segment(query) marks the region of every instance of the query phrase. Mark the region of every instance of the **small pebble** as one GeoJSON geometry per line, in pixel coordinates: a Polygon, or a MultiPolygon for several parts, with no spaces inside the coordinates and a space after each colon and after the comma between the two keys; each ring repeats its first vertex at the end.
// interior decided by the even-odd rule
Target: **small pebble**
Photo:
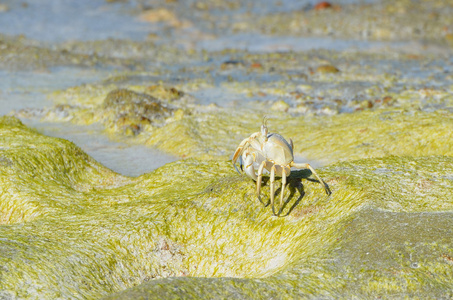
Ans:
{"type": "Polygon", "coordinates": [[[331,73],[337,73],[341,71],[333,65],[323,65],[318,67],[317,66],[316,72],[318,73],[322,73],[326,74],[331,73]]]}

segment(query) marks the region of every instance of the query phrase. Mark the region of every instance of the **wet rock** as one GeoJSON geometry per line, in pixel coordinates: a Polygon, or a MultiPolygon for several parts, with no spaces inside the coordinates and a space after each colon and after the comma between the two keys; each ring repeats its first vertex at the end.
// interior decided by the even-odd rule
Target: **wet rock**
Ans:
{"type": "Polygon", "coordinates": [[[181,99],[185,94],[185,93],[179,90],[174,87],[169,86],[165,86],[160,84],[158,85],[154,85],[150,86],[145,89],[145,93],[149,94],[154,97],[158,99],[169,101],[173,101],[181,99]]]}
{"type": "Polygon", "coordinates": [[[9,6],[5,4],[0,4],[0,13],[5,12],[7,12],[9,10],[9,6]]]}
{"type": "Polygon", "coordinates": [[[173,27],[180,28],[185,28],[193,26],[189,21],[183,20],[177,16],[174,12],[169,10],[165,8],[157,8],[155,9],[149,9],[143,12],[140,16],[140,20],[146,22],[155,23],[164,22],[173,27]]]}
{"type": "Polygon", "coordinates": [[[390,106],[392,106],[394,104],[395,100],[390,96],[385,96],[381,99],[377,99],[373,102],[377,105],[390,106]]]}
{"type": "Polygon", "coordinates": [[[90,54],[83,54],[76,52],[66,50],[68,49],[49,48],[34,41],[21,36],[11,37],[0,34],[0,60],[2,67],[11,70],[34,70],[47,71],[49,68],[57,66],[67,66],[92,67],[96,65],[101,64],[113,66],[118,66],[123,63],[118,60],[113,58],[99,57],[92,50],[90,54]]]}
{"type": "Polygon", "coordinates": [[[263,69],[263,65],[261,63],[255,62],[256,63],[252,63],[250,66],[251,69],[263,69]]]}
{"type": "Polygon", "coordinates": [[[313,108],[306,104],[308,103],[300,103],[295,107],[294,112],[302,114],[306,114],[310,112],[312,109],[313,108]]]}
{"type": "Polygon", "coordinates": [[[132,92],[134,91],[123,89],[118,89],[109,93],[104,100],[102,107],[105,117],[103,121],[108,128],[121,128],[129,135],[135,135],[139,134],[145,125],[162,126],[166,119],[172,115],[173,110],[170,106],[147,94],[132,92]]]}
{"type": "Polygon", "coordinates": [[[316,73],[329,74],[339,73],[340,71],[339,69],[332,65],[323,65],[316,68],[316,73]]]}
{"type": "MultiPolygon", "coordinates": [[[[444,35],[446,24],[451,24],[451,7],[443,1],[435,0],[428,3],[398,2],[399,3],[389,1],[368,3],[351,3],[339,6],[331,2],[323,1],[314,5],[312,9],[302,9],[295,11],[284,12],[269,14],[249,19],[245,13],[242,21],[247,23],[242,26],[242,32],[257,30],[264,34],[302,36],[314,36],[335,37],[339,39],[361,39],[366,38],[395,41],[424,39],[444,43],[444,35]]],[[[421,43],[419,51],[423,51],[421,43]]]]}
{"type": "Polygon", "coordinates": [[[445,36],[445,38],[450,45],[453,45],[453,33],[447,33],[445,36]]]}
{"type": "Polygon", "coordinates": [[[220,67],[221,70],[226,70],[237,67],[244,67],[245,65],[244,61],[240,60],[228,60],[224,62],[223,62],[220,67]]]}
{"type": "Polygon", "coordinates": [[[286,112],[290,108],[289,104],[288,104],[283,100],[279,100],[272,104],[271,109],[271,110],[276,111],[281,111],[286,112]]]}
{"type": "Polygon", "coordinates": [[[332,4],[331,3],[326,1],[321,1],[323,2],[318,2],[314,7],[315,10],[326,10],[324,9],[332,8],[332,4]]]}

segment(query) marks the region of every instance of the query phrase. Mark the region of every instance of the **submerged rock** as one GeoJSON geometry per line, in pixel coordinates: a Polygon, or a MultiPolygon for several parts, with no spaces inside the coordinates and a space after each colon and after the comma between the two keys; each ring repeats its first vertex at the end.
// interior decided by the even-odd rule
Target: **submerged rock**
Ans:
{"type": "MultiPolygon", "coordinates": [[[[130,288],[110,298],[127,299],[140,297],[157,298],[164,296],[204,298],[227,297],[252,298],[274,297],[279,298],[377,296],[420,296],[419,289],[428,297],[447,297],[445,285],[453,281],[450,262],[453,252],[453,241],[445,237],[451,236],[453,203],[447,195],[453,184],[453,158],[446,156],[373,158],[339,163],[317,171],[331,186],[333,194],[327,198],[319,184],[306,179],[310,174],[305,171],[292,171],[286,195],[286,217],[277,218],[255,198],[255,183],[247,177],[238,175],[227,160],[181,160],[164,166],[151,173],[135,178],[121,176],[101,166],[72,143],[60,139],[43,136],[29,129],[13,118],[3,117],[0,121],[1,152],[0,167],[0,237],[0,277],[0,290],[3,297],[32,299],[53,298],[97,298],[130,288]],[[372,248],[377,244],[384,253],[372,248]]],[[[267,184],[263,188],[263,198],[269,198],[269,188],[267,184]]]]}

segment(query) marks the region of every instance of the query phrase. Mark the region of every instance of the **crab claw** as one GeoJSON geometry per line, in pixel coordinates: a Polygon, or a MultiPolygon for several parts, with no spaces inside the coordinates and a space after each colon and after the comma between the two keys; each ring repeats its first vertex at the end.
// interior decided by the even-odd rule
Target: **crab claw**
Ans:
{"type": "Polygon", "coordinates": [[[254,161],[254,156],[248,153],[244,155],[243,154],[242,159],[245,171],[246,174],[254,180],[256,181],[257,179],[257,175],[255,174],[254,161]]]}
{"type": "Polygon", "coordinates": [[[238,159],[242,154],[244,151],[244,150],[248,144],[248,139],[244,139],[240,144],[233,155],[232,159],[232,163],[236,171],[240,174],[242,173],[238,170],[238,169],[236,165],[238,159]]]}

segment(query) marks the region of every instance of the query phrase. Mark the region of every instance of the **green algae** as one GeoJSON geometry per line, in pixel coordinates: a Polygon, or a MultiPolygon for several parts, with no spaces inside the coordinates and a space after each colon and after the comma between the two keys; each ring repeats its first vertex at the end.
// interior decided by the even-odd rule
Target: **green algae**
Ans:
{"type": "MultiPolygon", "coordinates": [[[[2,219],[0,248],[4,254],[0,259],[1,288],[3,295],[22,298],[97,298],[148,282],[112,297],[123,298],[141,296],[156,297],[158,291],[173,297],[206,297],[236,295],[243,298],[259,298],[266,295],[282,298],[317,296],[352,295],[356,292],[365,295],[412,295],[421,285],[431,295],[441,295],[441,289],[451,281],[450,262],[452,245],[446,234],[453,204],[447,194],[451,189],[453,160],[447,156],[374,158],[339,163],[317,171],[331,186],[333,194],[327,198],[319,184],[306,180],[307,172],[292,172],[288,192],[287,216],[283,218],[273,217],[269,209],[256,200],[254,182],[247,177],[238,175],[227,159],[181,160],[136,178],[121,176],[101,166],[70,142],[43,136],[27,128],[14,118],[2,117],[0,129],[2,138],[1,209],[2,219]],[[408,244],[404,253],[416,253],[422,267],[415,268],[399,258],[403,241],[393,238],[393,246],[378,258],[384,262],[376,268],[376,261],[361,260],[369,272],[350,264],[353,246],[366,250],[368,244],[377,239],[383,244],[401,229],[397,226],[382,237],[382,231],[374,230],[366,240],[360,236],[370,231],[360,228],[370,225],[365,220],[377,220],[369,208],[391,210],[422,226],[430,222],[436,229],[422,246],[408,244]],[[428,218],[424,221],[410,214],[414,212],[423,212],[440,218],[436,223],[428,218]],[[393,277],[387,275],[393,268],[404,268],[393,277]],[[423,255],[433,246],[434,255],[423,255]],[[341,268],[332,263],[342,260],[341,268]],[[263,294],[256,294],[254,289],[263,290],[263,294]],[[426,276],[426,274],[444,274],[440,276],[426,276]],[[406,279],[407,285],[397,284],[406,279]],[[440,215],[432,215],[436,212],[446,212],[440,215]]],[[[267,184],[264,188],[264,197],[270,197],[267,184]]]]}
{"type": "MultiPolygon", "coordinates": [[[[12,37],[0,34],[0,49],[2,68],[10,70],[35,70],[46,71],[52,67],[68,66],[98,69],[105,68],[116,68],[123,70],[143,71],[154,63],[162,61],[169,61],[182,63],[186,63],[189,59],[199,58],[199,55],[193,51],[185,51],[183,52],[175,47],[164,45],[157,45],[151,41],[138,42],[110,39],[98,41],[72,41],[50,46],[46,43],[26,38],[25,36],[14,36],[12,37]]],[[[153,70],[157,72],[157,68],[153,66],[153,70]]]]}
{"type": "Polygon", "coordinates": [[[0,203],[2,215],[1,223],[6,224],[29,221],[41,216],[49,216],[61,209],[71,209],[76,198],[81,199],[86,191],[98,185],[102,185],[106,183],[114,184],[115,180],[125,181],[120,176],[102,167],[77,147],[66,140],[49,138],[38,134],[20,123],[17,119],[3,116],[1,126],[2,162],[0,166],[2,170],[2,197],[7,200],[0,203]],[[44,180],[49,189],[55,190],[54,199],[48,199],[46,193],[43,189],[40,180],[44,180]],[[68,189],[74,192],[72,201],[63,196],[68,189]],[[28,170],[21,173],[20,170],[28,170]],[[36,149],[43,149],[37,152],[36,149]]]}
{"type": "Polygon", "coordinates": [[[333,298],[378,298],[390,299],[412,297],[451,298],[450,288],[453,275],[451,268],[451,254],[453,250],[451,238],[452,213],[391,213],[365,208],[355,214],[338,229],[337,241],[332,247],[319,249],[315,255],[302,258],[285,270],[271,277],[242,279],[232,278],[169,278],[153,281],[108,297],[105,299],[131,299],[141,297],[149,299],[158,299],[160,295],[170,298],[204,299],[217,298],[259,299],[273,297],[279,299],[310,298],[316,297],[333,298]]]}
{"type": "MultiPolygon", "coordinates": [[[[28,298],[83,297],[93,298],[126,288],[153,278],[173,276],[228,276],[232,277],[265,276],[282,268],[303,253],[316,251],[315,243],[302,243],[305,238],[315,238],[320,234],[314,225],[319,222],[325,225],[338,222],[341,218],[331,218],[339,198],[327,199],[317,184],[304,181],[307,191],[303,201],[315,201],[321,208],[311,213],[294,214],[294,218],[276,218],[255,199],[253,183],[235,173],[229,161],[180,161],[135,179],[122,177],[97,164],[70,142],[39,135],[10,118],[3,118],[1,129],[4,138],[2,156],[9,170],[2,174],[2,217],[5,225],[1,226],[2,252],[9,254],[1,258],[2,272],[1,289],[11,295],[28,298]]],[[[359,204],[358,198],[347,202],[351,210],[359,204]]]]}
{"type": "Polygon", "coordinates": [[[370,196],[373,207],[387,211],[402,212],[420,212],[427,211],[434,212],[451,211],[453,208],[453,200],[450,195],[453,188],[453,166],[451,156],[426,156],[422,157],[400,156],[388,156],[383,158],[367,159],[329,166],[327,170],[335,170],[335,174],[343,173],[341,176],[349,177],[350,184],[360,186],[364,188],[370,196]]]}
{"type": "Polygon", "coordinates": [[[90,55],[71,52],[66,49],[52,49],[42,43],[28,39],[23,36],[11,37],[0,34],[0,55],[3,68],[11,70],[37,70],[44,71],[57,66],[93,67],[100,64],[115,66],[127,65],[127,62],[115,58],[107,59],[92,53],[90,55]]]}
{"type": "MultiPolygon", "coordinates": [[[[450,129],[453,125],[453,120],[450,113],[441,109],[433,112],[414,110],[415,101],[398,96],[395,101],[389,96],[382,99],[383,104],[393,101],[393,108],[384,106],[349,114],[342,114],[330,116],[293,115],[285,102],[285,109],[279,109],[275,105],[268,107],[263,103],[255,105],[253,114],[248,110],[215,107],[211,109],[205,106],[190,104],[182,100],[174,101],[167,104],[179,109],[181,113],[176,117],[166,119],[162,126],[141,126],[140,134],[135,137],[136,142],[148,144],[169,153],[184,157],[214,158],[220,156],[228,156],[233,153],[240,141],[258,130],[264,115],[270,117],[270,131],[279,133],[288,138],[292,138],[295,146],[295,153],[311,159],[315,159],[330,163],[345,160],[393,155],[425,156],[430,155],[453,155],[452,149],[453,137],[450,129]]],[[[68,106],[63,118],[56,117],[56,113],[48,113],[44,120],[63,121],[68,119],[81,124],[90,124],[96,122],[104,122],[107,130],[114,134],[124,134],[124,128],[105,121],[111,119],[112,115],[105,110],[101,101],[104,96],[95,96],[100,104],[90,104],[91,108],[78,108],[74,106],[68,106]]],[[[127,114],[127,110],[120,110],[115,115],[127,114]]],[[[140,90],[146,90],[143,86],[140,90]]]]}
{"type": "Polygon", "coordinates": [[[384,41],[401,41],[421,39],[445,45],[448,31],[444,31],[452,21],[451,14],[452,8],[451,4],[447,5],[442,1],[436,0],[418,2],[408,1],[379,1],[372,4],[360,3],[354,3],[338,6],[334,9],[317,10],[313,9],[307,9],[263,15],[252,18],[241,17],[241,26],[236,27],[239,32],[249,32],[253,30],[258,30],[263,33],[268,34],[285,36],[289,35],[298,36],[326,36],[340,38],[366,39],[384,41]]]}
{"type": "MultiPolygon", "coordinates": [[[[380,161],[399,169],[410,168],[415,165],[418,171],[425,174],[433,173],[448,179],[433,189],[433,197],[438,203],[447,202],[441,209],[437,205],[418,207],[416,202],[410,208],[387,211],[388,207],[379,206],[383,201],[398,202],[402,205],[419,200],[405,193],[398,195],[392,194],[388,187],[394,189],[400,187],[402,179],[385,177],[379,172],[372,172],[377,168],[372,168],[368,177],[360,170],[377,163],[374,159],[349,162],[357,172],[337,173],[342,167],[342,162],[323,171],[332,186],[338,180],[356,187],[362,186],[366,205],[355,211],[334,228],[317,228],[321,231],[332,231],[332,241],[325,240],[323,247],[314,252],[299,258],[285,268],[269,277],[244,279],[226,278],[170,278],[153,281],[108,297],[106,299],[130,299],[141,297],[156,299],[161,295],[168,297],[182,297],[190,299],[203,299],[229,297],[241,299],[259,299],[271,297],[286,299],[319,297],[336,298],[345,298],[358,297],[363,298],[378,297],[387,299],[411,297],[451,298],[450,288],[453,277],[451,266],[453,248],[452,231],[452,209],[450,200],[437,192],[447,182],[452,185],[451,169],[438,168],[432,169],[433,165],[451,166],[453,161],[452,157],[424,157],[420,158],[402,157],[389,157],[380,161]]],[[[415,186],[422,178],[410,178],[409,182],[415,186]]],[[[400,174],[403,178],[408,174],[400,174]]]]}
{"type": "MultiPolygon", "coordinates": [[[[315,159],[327,162],[373,157],[396,155],[424,156],[429,155],[452,155],[453,137],[450,129],[453,125],[453,120],[450,114],[441,112],[433,113],[425,113],[421,112],[411,113],[396,110],[389,110],[346,114],[329,117],[292,117],[283,113],[266,114],[270,117],[269,126],[271,132],[277,132],[288,138],[293,138],[295,153],[311,159],[315,159]]],[[[186,117],[179,121],[173,122],[150,134],[147,143],[174,154],[183,156],[231,155],[241,140],[259,129],[262,117],[265,113],[253,116],[237,113],[229,115],[224,112],[186,117]]]]}
{"type": "Polygon", "coordinates": [[[452,223],[453,219],[451,209],[447,212],[431,212],[427,209],[420,213],[397,213],[371,209],[365,209],[345,225],[344,237],[332,255],[338,257],[337,264],[330,266],[341,272],[351,279],[343,288],[359,296],[365,296],[371,293],[384,294],[389,298],[394,297],[420,297],[420,291],[427,292],[422,297],[443,298],[451,298],[451,280],[453,276],[451,265],[447,259],[453,252],[451,234],[452,223]]]}
{"type": "MultiPolygon", "coordinates": [[[[185,158],[137,178],[124,177],[101,166],[72,143],[39,135],[13,118],[0,119],[0,298],[97,298],[131,288],[110,298],[233,298],[252,299],[275,298],[399,298],[416,297],[451,298],[453,247],[451,239],[452,135],[452,89],[446,50],[424,53],[435,45],[450,40],[451,5],[434,1],[344,5],[328,11],[302,10],[289,13],[274,13],[259,17],[248,12],[245,18],[219,18],[217,13],[195,14],[182,3],[165,2],[184,17],[205,19],[208,32],[220,29],[271,34],[347,37],[356,39],[393,40],[420,38],[430,42],[410,55],[377,48],[368,52],[315,50],[304,52],[251,53],[246,51],[197,52],[154,43],[113,40],[86,42],[70,42],[50,47],[28,39],[0,36],[0,56],[4,67],[12,70],[35,69],[41,70],[64,65],[94,68],[111,67],[144,72],[130,73],[119,72],[100,83],[77,86],[51,95],[57,105],[39,112],[23,111],[15,114],[24,117],[39,117],[49,121],[89,124],[101,121],[112,138],[133,134],[129,142],[142,143],[185,158]],[[276,218],[256,200],[253,181],[234,172],[229,160],[240,141],[259,129],[264,115],[270,116],[269,129],[294,140],[296,155],[331,165],[317,170],[335,192],[327,199],[318,183],[307,180],[308,172],[292,172],[283,219],[276,218]],[[110,92],[120,89],[158,99],[176,110],[156,126],[133,115],[143,108],[131,102],[114,110],[104,104],[110,92]],[[225,108],[201,105],[192,93],[219,87],[235,102],[225,108]],[[331,72],[315,72],[327,64],[331,72]]],[[[198,1],[195,5],[197,10],[238,9],[240,2],[198,1]]],[[[269,198],[268,184],[264,186],[264,198],[269,198]]]]}
{"type": "Polygon", "coordinates": [[[451,114],[440,111],[432,113],[400,111],[396,110],[383,110],[385,111],[365,112],[334,116],[330,118],[312,118],[304,121],[304,126],[295,126],[300,120],[289,120],[280,132],[286,136],[292,137],[297,151],[303,150],[308,157],[317,157],[316,153],[323,153],[324,158],[331,161],[395,155],[425,156],[430,155],[452,155],[452,147],[453,137],[450,130],[453,120],[451,114]],[[299,134],[299,128],[304,130],[304,135],[299,134]]]}
{"type": "Polygon", "coordinates": [[[103,101],[102,107],[108,117],[104,119],[105,126],[108,128],[112,128],[119,127],[118,131],[123,131],[130,135],[136,135],[147,125],[157,125],[172,115],[173,109],[159,101],[158,99],[149,95],[137,93],[126,89],[118,89],[110,92],[103,101]]]}

